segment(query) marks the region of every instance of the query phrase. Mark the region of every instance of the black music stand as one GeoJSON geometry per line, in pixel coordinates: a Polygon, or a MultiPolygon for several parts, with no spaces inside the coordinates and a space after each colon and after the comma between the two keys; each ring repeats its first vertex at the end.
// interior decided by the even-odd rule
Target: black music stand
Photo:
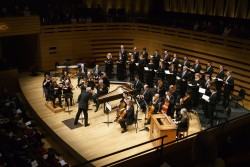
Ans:
{"type": "Polygon", "coordinates": [[[112,109],[111,105],[107,102],[105,103],[104,104],[104,113],[107,113],[107,122],[103,122],[103,123],[107,123],[108,127],[110,123],[114,123],[112,122],[110,122],[109,119],[109,113],[112,109]]]}

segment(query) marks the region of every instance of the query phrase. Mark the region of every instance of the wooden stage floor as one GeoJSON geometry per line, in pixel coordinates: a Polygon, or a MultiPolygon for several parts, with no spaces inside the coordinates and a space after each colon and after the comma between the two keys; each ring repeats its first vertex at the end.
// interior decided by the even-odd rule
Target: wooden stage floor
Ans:
{"type": "MultiPolygon", "coordinates": [[[[90,102],[89,118],[90,126],[86,127],[82,126],[72,130],[65,125],[62,121],[73,118],[75,117],[78,107],[76,103],[70,109],[74,111],[70,112],[65,111],[54,113],[45,106],[45,99],[43,95],[42,83],[43,79],[43,74],[39,74],[38,76],[32,76],[28,73],[19,73],[19,81],[22,92],[31,106],[37,114],[47,125],[57,135],[70,147],[74,150],[81,156],[88,160],[90,160],[134,145],[149,141],[149,132],[140,130],[144,129],[144,122],[145,114],[139,111],[138,119],[142,119],[138,121],[138,133],[136,133],[134,125],[129,126],[127,132],[122,135],[120,125],[116,123],[112,123],[108,125],[102,122],[107,121],[107,115],[103,111],[103,107],[99,108],[98,112],[94,112],[95,108],[92,101],[90,102]]],[[[140,152],[146,149],[153,148],[152,142],[148,144],[107,158],[96,161],[92,163],[95,166],[101,166],[140,152]]],[[[195,115],[193,113],[190,122],[189,134],[195,133],[201,130],[199,118],[195,115]]],[[[116,111],[111,111],[109,115],[109,121],[113,121],[116,115],[116,111]]],[[[74,100],[76,101],[78,96],[80,93],[80,88],[74,90],[74,100]]],[[[71,78],[72,83],[76,88],[77,78],[71,78]]],[[[111,84],[110,92],[113,90],[119,85],[111,84]]],[[[118,105],[118,100],[109,103],[113,106],[118,105]]],[[[83,123],[80,119],[78,123],[83,123]]]]}

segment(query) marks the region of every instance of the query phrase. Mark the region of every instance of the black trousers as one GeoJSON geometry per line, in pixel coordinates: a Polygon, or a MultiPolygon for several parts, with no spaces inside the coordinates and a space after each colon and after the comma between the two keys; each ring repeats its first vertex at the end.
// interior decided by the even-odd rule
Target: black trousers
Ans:
{"type": "Polygon", "coordinates": [[[126,120],[125,119],[121,119],[120,122],[119,122],[122,129],[126,129],[127,128],[126,124],[126,120]]]}
{"type": "Polygon", "coordinates": [[[79,106],[78,111],[75,118],[74,124],[77,124],[81,113],[82,111],[84,115],[85,126],[86,125],[88,124],[88,109],[85,109],[80,107],[79,106]]]}

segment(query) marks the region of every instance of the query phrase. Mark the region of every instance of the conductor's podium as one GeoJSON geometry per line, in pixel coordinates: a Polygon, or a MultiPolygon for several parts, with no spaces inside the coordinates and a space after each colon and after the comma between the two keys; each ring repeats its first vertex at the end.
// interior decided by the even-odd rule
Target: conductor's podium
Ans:
{"type": "MultiPolygon", "coordinates": [[[[151,116],[150,131],[150,139],[152,140],[166,135],[168,136],[164,138],[163,144],[176,140],[176,133],[177,127],[176,125],[169,116],[162,114],[155,114],[151,116]]],[[[153,146],[156,147],[161,145],[162,140],[157,140],[153,142],[153,146]]]]}
{"type": "Polygon", "coordinates": [[[65,107],[63,105],[62,109],[58,104],[56,104],[56,108],[53,108],[53,106],[52,102],[45,102],[45,106],[53,112],[56,113],[60,112],[65,111],[65,107]]]}

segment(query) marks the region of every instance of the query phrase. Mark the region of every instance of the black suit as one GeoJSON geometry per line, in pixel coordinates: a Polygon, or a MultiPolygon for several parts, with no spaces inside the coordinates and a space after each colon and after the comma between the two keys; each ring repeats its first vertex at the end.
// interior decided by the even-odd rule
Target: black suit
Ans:
{"type": "Polygon", "coordinates": [[[193,70],[194,68],[194,73],[200,73],[201,68],[200,64],[196,64],[198,65],[194,64],[192,67],[193,70]]]}
{"type": "Polygon", "coordinates": [[[86,127],[88,124],[88,102],[91,97],[89,93],[87,93],[84,89],[78,97],[78,101],[77,99],[78,105],[78,111],[75,118],[74,124],[76,125],[78,123],[79,117],[82,111],[84,115],[85,125],[86,127]]]}
{"type": "Polygon", "coordinates": [[[133,89],[138,90],[139,95],[140,93],[143,88],[143,83],[142,82],[138,80],[139,81],[133,81],[133,89]]]}
{"type": "Polygon", "coordinates": [[[132,106],[134,105],[130,106],[128,110],[126,110],[126,112],[125,116],[121,119],[119,123],[120,123],[121,128],[126,129],[127,127],[127,125],[129,125],[133,124],[135,118],[134,117],[134,106],[132,106]]]}
{"type": "Polygon", "coordinates": [[[106,58],[105,63],[105,72],[106,72],[108,77],[111,78],[112,76],[113,66],[113,62],[112,58],[108,59],[109,58],[106,58]]]}
{"type": "Polygon", "coordinates": [[[229,100],[230,96],[230,95],[234,90],[234,78],[230,76],[230,78],[226,78],[225,82],[228,82],[228,84],[225,83],[224,86],[224,102],[229,100]]]}
{"type": "Polygon", "coordinates": [[[174,58],[173,57],[172,62],[174,65],[176,70],[178,71],[179,59],[178,58],[174,58]]]}
{"type": "Polygon", "coordinates": [[[79,68],[77,75],[78,81],[77,80],[78,85],[77,83],[78,86],[80,84],[80,80],[84,78],[85,75],[86,77],[87,73],[87,68],[83,67],[85,68],[79,68]]]}
{"type": "MultiPolygon", "coordinates": [[[[218,95],[217,94],[218,100],[220,98],[223,85],[223,81],[218,81],[218,79],[215,80],[215,82],[217,91],[218,95]]],[[[218,75],[215,77],[223,80],[224,80],[225,75],[224,74],[224,70],[220,71],[216,74],[218,75]]]]}
{"type": "Polygon", "coordinates": [[[183,72],[179,74],[181,75],[179,75],[180,81],[179,79],[180,87],[180,97],[182,98],[184,96],[187,89],[187,84],[189,79],[190,81],[190,74],[187,70],[184,74],[183,76],[183,72]]]}
{"type": "Polygon", "coordinates": [[[213,67],[211,66],[209,67],[207,67],[206,70],[205,74],[209,74],[210,75],[210,79],[213,73],[213,67]]]}
{"type": "Polygon", "coordinates": [[[154,54],[153,57],[153,62],[155,66],[154,70],[155,69],[156,71],[159,67],[159,62],[161,58],[160,54],[156,54],[158,55],[154,54]]]}
{"type": "Polygon", "coordinates": [[[128,62],[129,66],[129,69],[130,81],[133,81],[134,80],[136,65],[135,64],[135,60],[131,61],[128,62]]]}
{"type": "Polygon", "coordinates": [[[217,101],[217,93],[214,93],[210,95],[207,110],[208,108],[208,113],[210,126],[214,125],[213,124],[214,112],[217,101]]]}
{"type": "Polygon", "coordinates": [[[137,51],[135,51],[131,54],[133,54],[135,61],[135,63],[138,63],[139,61],[139,52],[137,51]]]}
{"type": "Polygon", "coordinates": [[[144,67],[146,66],[146,62],[145,59],[141,59],[139,60],[138,69],[138,75],[140,80],[143,81],[144,81],[144,67]]]}
{"type": "Polygon", "coordinates": [[[147,64],[148,62],[149,64],[148,54],[149,53],[145,51],[144,50],[141,54],[145,60],[147,64]]]}
{"type": "Polygon", "coordinates": [[[181,63],[181,67],[186,66],[189,68],[190,68],[190,62],[189,61],[185,61],[181,63]]]}
{"type": "Polygon", "coordinates": [[[122,63],[123,69],[124,71],[122,72],[126,72],[126,66],[127,56],[127,52],[124,48],[124,50],[120,50],[119,53],[120,54],[122,55],[122,63]]]}
{"type": "Polygon", "coordinates": [[[164,55],[163,62],[164,62],[165,70],[168,70],[169,68],[169,63],[167,62],[170,62],[170,57],[167,53],[167,55],[164,55]]]}
{"type": "Polygon", "coordinates": [[[93,68],[92,71],[92,75],[95,76],[99,76],[101,72],[102,72],[100,68],[96,69],[98,68],[93,68]]]}

